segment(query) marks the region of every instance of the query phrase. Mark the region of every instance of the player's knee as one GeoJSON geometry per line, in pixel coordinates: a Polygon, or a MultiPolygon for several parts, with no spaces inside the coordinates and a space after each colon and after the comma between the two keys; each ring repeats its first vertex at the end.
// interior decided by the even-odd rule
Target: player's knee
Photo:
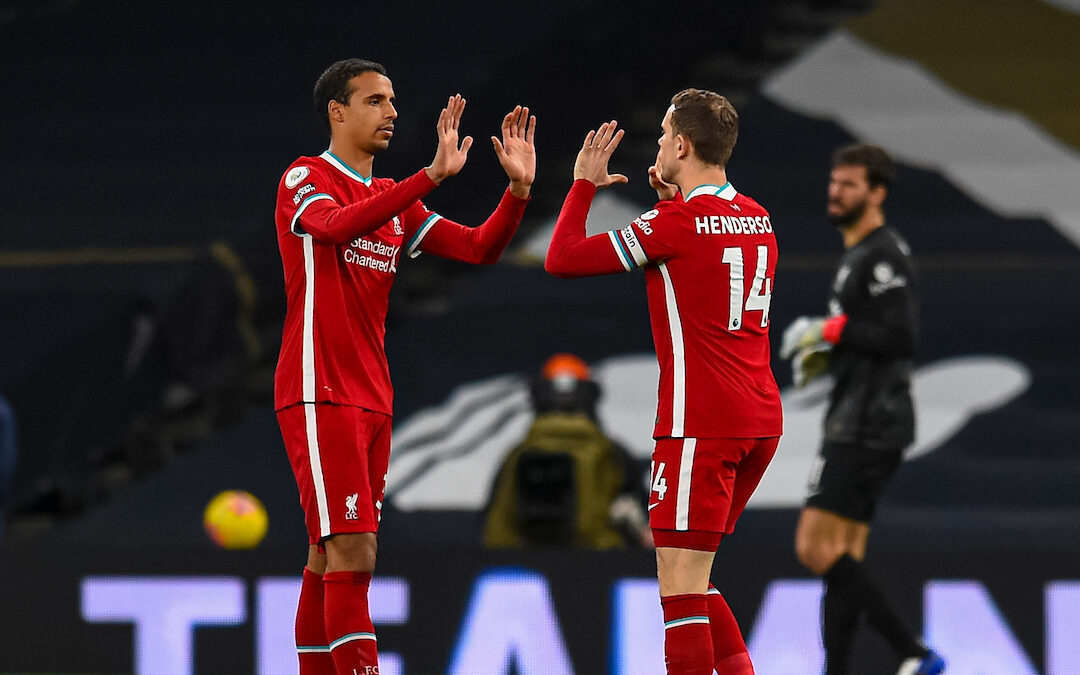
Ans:
{"type": "Polygon", "coordinates": [[[377,540],[373,533],[335,535],[326,541],[327,560],[327,571],[336,571],[373,572],[377,553],[377,540]]]}
{"type": "Polygon", "coordinates": [[[840,556],[842,552],[829,541],[805,532],[799,531],[796,536],[795,547],[796,556],[802,565],[818,576],[824,574],[840,556]]]}
{"type": "Polygon", "coordinates": [[[661,596],[704,593],[707,589],[714,556],[712,551],[659,546],[656,550],[657,570],[661,596]]]}
{"type": "Polygon", "coordinates": [[[814,558],[813,554],[814,548],[808,538],[797,533],[795,539],[795,549],[796,557],[803,566],[813,570],[813,564],[814,558]]]}
{"type": "Polygon", "coordinates": [[[314,573],[320,576],[326,572],[327,561],[325,553],[320,553],[318,547],[311,545],[309,549],[306,567],[314,573]]]}

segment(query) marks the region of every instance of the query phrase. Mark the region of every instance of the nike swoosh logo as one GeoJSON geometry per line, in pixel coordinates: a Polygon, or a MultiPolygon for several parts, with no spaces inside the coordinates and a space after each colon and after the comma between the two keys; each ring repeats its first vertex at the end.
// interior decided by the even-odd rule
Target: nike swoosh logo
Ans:
{"type": "Polygon", "coordinates": [[[659,502],[655,503],[653,503],[648,505],[648,510],[651,511],[654,507],[659,506],[659,502]]]}

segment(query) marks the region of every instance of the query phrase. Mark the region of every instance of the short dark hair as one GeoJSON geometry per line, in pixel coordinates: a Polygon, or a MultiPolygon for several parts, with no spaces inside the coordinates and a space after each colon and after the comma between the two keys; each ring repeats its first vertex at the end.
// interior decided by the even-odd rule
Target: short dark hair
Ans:
{"type": "Polygon", "coordinates": [[[833,167],[842,166],[861,166],[866,169],[868,182],[871,188],[881,185],[887,188],[891,186],[895,172],[892,160],[882,147],[875,145],[858,143],[838,148],[833,155],[833,167]]]}
{"type": "Polygon", "coordinates": [[[670,100],[674,108],[671,118],[672,133],[684,135],[693,145],[698,158],[708,164],[725,166],[729,160],[738,136],[738,115],[731,103],[723,96],[711,91],[688,88],[678,93],[670,100]]]}
{"type": "Polygon", "coordinates": [[[352,78],[365,72],[372,71],[386,76],[387,72],[384,66],[372,61],[355,58],[336,61],[324,71],[317,81],[313,93],[313,98],[315,111],[328,134],[330,133],[330,126],[327,107],[330,101],[334,100],[347,105],[353,91],[349,84],[352,78]]]}

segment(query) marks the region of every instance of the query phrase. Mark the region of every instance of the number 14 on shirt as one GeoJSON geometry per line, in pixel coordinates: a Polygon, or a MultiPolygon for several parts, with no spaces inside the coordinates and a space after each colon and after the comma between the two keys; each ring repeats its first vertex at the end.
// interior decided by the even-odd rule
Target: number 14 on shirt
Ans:
{"type": "Polygon", "coordinates": [[[744,302],[744,255],[741,247],[728,247],[724,249],[722,262],[728,266],[730,296],[728,329],[733,331],[741,329],[743,322],[742,316],[744,312],[757,311],[762,312],[760,326],[764,328],[768,325],[768,318],[771,301],[771,279],[766,278],[768,247],[760,244],[757,248],[757,263],[749,295],[744,302]]]}

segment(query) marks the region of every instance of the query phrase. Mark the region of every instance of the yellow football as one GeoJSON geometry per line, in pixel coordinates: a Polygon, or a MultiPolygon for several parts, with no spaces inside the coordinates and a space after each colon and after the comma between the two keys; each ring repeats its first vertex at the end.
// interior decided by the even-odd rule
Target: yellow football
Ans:
{"type": "Polygon", "coordinates": [[[255,549],[265,536],[268,528],[268,515],[264,506],[254,495],[242,490],[228,490],[218,494],[208,503],[204,512],[204,529],[212,541],[221,548],[230,549],[255,549]]]}

